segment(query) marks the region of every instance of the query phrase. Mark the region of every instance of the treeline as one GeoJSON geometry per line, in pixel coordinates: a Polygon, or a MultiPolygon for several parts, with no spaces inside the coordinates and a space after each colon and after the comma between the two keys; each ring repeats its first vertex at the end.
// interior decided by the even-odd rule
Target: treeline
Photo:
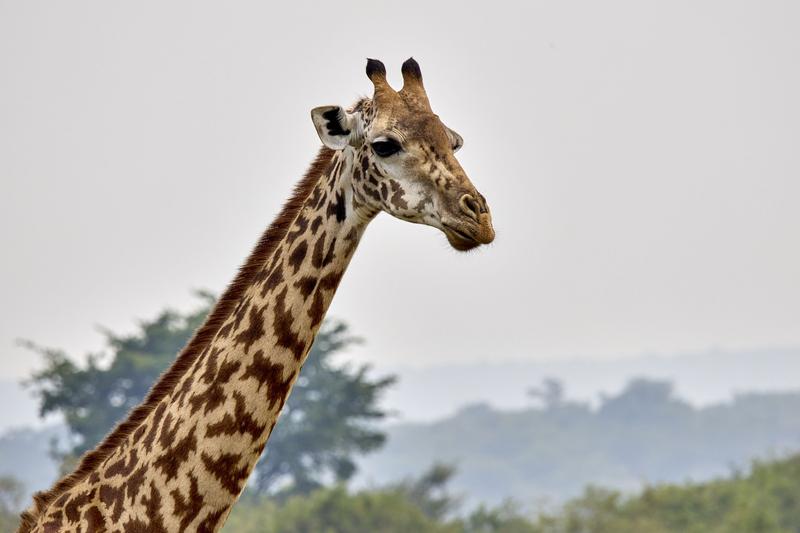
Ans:
{"type": "Polygon", "coordinates": [[[349,492],[343,487],[320,489],[306,496],[295,496],[283,501],[246,497],[238,503],[224,529],[224,533],[358,533],[378,531],[385,533],[417,532],[424,533],[800,533],[800,455],[782,460],[755,463],[747,473],[734,474],[727,479],[697,484],[676,485],[668,484],[649,487],[635,496],[626,496],[618,491],[599,488],[587,488],[582,496],[571,500],[556,511],[524,510],[511,502],[490,508],[481,507],[463,516],[454,513],[458,500],[446,492],[447,470],[439,466],[418,480],[381,489],[349,492]]]}
{"type": "Polygon", "coordinates": [[[594,406],[568,399],[558,382],[548,381],[534,391],[530,408],[503,411],[484,404],[470,406],[445,419],[428,423],[408,423],[390,426],[385,447],[359,461],[362,482],[384,484],[419,471],[420,466],[440,461],[457,465],[459,474],[453,479],[453,488],[470,496],[472,502],[496,504],[509,497],[530,501],[545,498],[555,505],[580,494],[589,483],[629,492],[639,491],[645,484],[676,483],[707,480],[727,474],[732,466],[746,467],[755,458],[786,454],[800,450],[800,392],[739,394],[728,402],[701,407],[693,406],[675,394],[671,383],[644,379],[631,380],[620,392],[604,397],[594,406]]]}

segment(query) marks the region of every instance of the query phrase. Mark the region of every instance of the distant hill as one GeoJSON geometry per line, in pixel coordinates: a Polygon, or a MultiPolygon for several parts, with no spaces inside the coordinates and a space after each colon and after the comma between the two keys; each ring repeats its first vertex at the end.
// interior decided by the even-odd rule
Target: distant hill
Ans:
{"type": "Polygon", "coordinates": [[[518,410],[498,410],[484,403],[466,407],[449,417],[434,422],[398,424],[390,427],[386,448],[361,460],[358,485],[380,484],[416,474],[435,461],[453,462],[459,470],[452,484],[454,491],[465,493],[470,501],[495,503],[510,497],[525,502],[560,502],[578,495],[588,483],[633,492],[648,483],[699,481],[730,473],[732,466],[747,466],[753,458],[775,456],[800,449],[800,392],[739,394],[731,401],[698,408],[676,397],[667,382],[634,380],[619,394],[607,397],[596,407],[564,399],[559,391],[542,397],[545,404],[518,410]]]}

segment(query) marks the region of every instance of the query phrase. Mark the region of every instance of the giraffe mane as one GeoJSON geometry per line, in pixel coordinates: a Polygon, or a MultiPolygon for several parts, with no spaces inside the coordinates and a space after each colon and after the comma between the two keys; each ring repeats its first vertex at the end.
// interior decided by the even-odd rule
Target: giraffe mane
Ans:
{"type": "Polygon", "coordinates": [[[33,497],[34,507],[21,513],[21,524],[17,533],[25,533],[32,530],[41,514],[61,493],[70,489],[96,469],[142,423],[158,404],[176,385],[215,336],[255,276],[276,249],[278,243],[283,239],[302,206],[321,176],[329,167],[334,151],[323,146],[302,179],[296,185],[292,194],[271,224],[263,234],[256,245],[206,319],[178,355],[173,363],[160,377],[145,397],[144,401],[132,410],[124,421],[120,423],[94,448],[83,455],[75,471],[54,484],[50,490],[36,493],[33,497]]]}

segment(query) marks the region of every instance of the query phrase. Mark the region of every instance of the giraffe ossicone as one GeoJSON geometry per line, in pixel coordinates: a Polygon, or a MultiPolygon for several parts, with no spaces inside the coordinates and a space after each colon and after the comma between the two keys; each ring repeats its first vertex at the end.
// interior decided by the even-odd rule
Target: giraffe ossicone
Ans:
{"type": "Polygon", "coordinates": [[[374,87],[373,97],[360,100],[353,107],[325,106],[311,110],[312,121],[324,146],[275,221],[270,225],[207,319],[145,398],[97,447],[82,458],[77,469],[46,492],[36,494],[32,507],[23,514],[19,533],[143,531],[152,532],[219,531],[266,444],[346,268],[368,223],[382,210],[405,221],[429,225],[440,229],[454,249],[465,251],[493,241],[494,231],[486,201],[470,182],[454,155],[463,143],[461,136],[443,124],[430,108],[419,65],[411,58],[402,65],[403,87],[397,92],[386,82],[386,69],[380,61],[369,59],[366,72],[374,87]]]}

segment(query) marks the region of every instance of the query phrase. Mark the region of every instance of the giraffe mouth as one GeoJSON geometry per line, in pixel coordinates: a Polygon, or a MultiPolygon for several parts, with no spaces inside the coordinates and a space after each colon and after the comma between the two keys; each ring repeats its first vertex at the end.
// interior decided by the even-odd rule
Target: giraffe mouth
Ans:
{"type": "Polygon", "coordinates": [[[462,251],[467,251],[478,247],[481,243],[473,237],[465,232],[448,224],[443,224],[444,232],[451,246],[457,250],[462,251]]]}

